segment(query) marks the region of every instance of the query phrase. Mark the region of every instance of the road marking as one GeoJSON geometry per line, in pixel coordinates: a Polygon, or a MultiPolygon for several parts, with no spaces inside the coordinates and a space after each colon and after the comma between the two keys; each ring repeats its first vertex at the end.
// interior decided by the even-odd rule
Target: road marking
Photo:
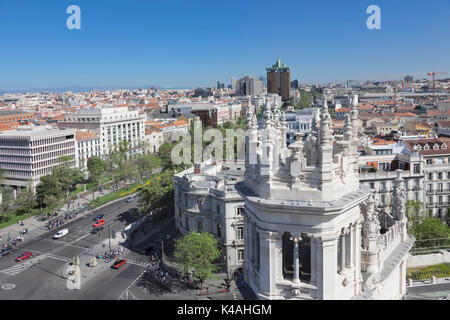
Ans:
{"type": "Polygon", "coordinates": [[[77,242],[86,237],[92,234],[90,233],[87,234],[77,239],[72,242],[73,243],[77,242]]]}
{"type": "Polygon", "coordinates": [[[83,250],[89,250],[89,248],[84,247],[72,244],[74,242],[67,242],[59,240],[56,240],[42,239],[42,241],[45,241],[49,243],[56,243],[61,244],[65,246],[68,246],[76,248],[83,250]]]}
{"type": "Polygon", "coordinates": [[[147,267],[151,264],[149,263],[147,263],[139,261],[131,260],[127,260],[127,264],[128,263],[135,265],[141,266],[146,268],[147,267]]]}
{"type": "Polygon", "coordinates": [[[15,285],[13,284],[4,284],[3,286],[2,284],[2,289],[7,290],[9,290],[15,288],[15,285]]]}
{"type": "Polygon", "coordinates": [[[118,299],[119,300],[140,300],[128,289],[126,289],[121,295],[118,299]]]}
{"type": "Polygon", "coordinates": [[[45,254],[40,256],[36,257],[31,259],[32,260],[28,260],[21,262],[20,263],[9,268],[5,269],[1,271],[0,272],[1,273],[9,275],[15,275],[30,267],[42,259],[46,258],[45,254]]]}

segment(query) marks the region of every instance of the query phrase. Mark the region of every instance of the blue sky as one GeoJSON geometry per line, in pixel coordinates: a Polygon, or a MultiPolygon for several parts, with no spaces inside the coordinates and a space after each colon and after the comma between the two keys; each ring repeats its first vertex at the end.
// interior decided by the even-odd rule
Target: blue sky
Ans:
{"type": "Polygon", "coordinates": [[[181,87],[214,86],[218,80],[229,85],[231,76],[241,77],[248,75],[257,76],[265,74],[265,68],[275,63],[278,56],[293,69],[291,77],[301,82],[318,83],[344,81],[349,79],[364,80],[399,79],[408,73],[424,79],[428,71],[450,71],[450,0],[413,1],[403,0],[288,1],[240,0],[69,0],[0,0],[0,90],[78,86],[138,86],[181,87]],[[74,3],[81,8],[81,30],[67,30],[66,25],[66,8],[74,3]],[[381,30],[368,30],[366,8],[374,3],[381,8],[381,30]]]}

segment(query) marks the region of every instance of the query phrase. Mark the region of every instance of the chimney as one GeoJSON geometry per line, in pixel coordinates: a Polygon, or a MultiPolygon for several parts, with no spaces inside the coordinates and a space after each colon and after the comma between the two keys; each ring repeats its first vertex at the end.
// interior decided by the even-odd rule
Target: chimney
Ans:
{"type": "Polygon", "coordinates": [[[196,174],[200,174],[201,172],[201,168],[200,164],[195,164],[194,167],[194,173],[196,174]]]}

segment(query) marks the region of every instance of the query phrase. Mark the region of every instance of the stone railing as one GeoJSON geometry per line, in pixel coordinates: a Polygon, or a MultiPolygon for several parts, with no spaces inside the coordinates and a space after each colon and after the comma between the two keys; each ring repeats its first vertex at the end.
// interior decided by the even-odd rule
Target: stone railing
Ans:
{"type": "Polygon", "coordinates": [[[380,262],[385,261],[388,256],[392,253],[401,241],[402,227],[400,221],[396,221],[391,227],[389,227],[387,231],[378,238],[378,243],[380,250],[380,262]]]}

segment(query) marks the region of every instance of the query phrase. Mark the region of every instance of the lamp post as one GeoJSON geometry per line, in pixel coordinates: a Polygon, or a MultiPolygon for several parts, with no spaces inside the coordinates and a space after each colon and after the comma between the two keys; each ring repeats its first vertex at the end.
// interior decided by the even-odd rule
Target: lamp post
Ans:
{"type": "MultiPolygon", "coordinates": [[[[110,226],[108,223],[108,229],[109,243],[109,251],[111,254],[112,249],[111,251],[111,237],[110,226]]],[[[111,261],[111,256],[110,259],[111,261]]]]}

